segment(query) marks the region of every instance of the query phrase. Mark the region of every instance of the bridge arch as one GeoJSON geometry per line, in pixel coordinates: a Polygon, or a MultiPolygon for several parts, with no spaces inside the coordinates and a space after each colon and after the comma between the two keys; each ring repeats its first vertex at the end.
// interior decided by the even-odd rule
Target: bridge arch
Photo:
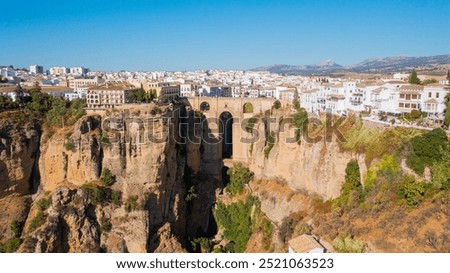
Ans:
{"type": "Polygon", "coordinates": [[[221,149],[222,157],[223,159],[228,158],[232,158],[233,154],[233,117],[232,113],[228,111],[225,111],[220,114],[219,119],[220,127],[219,125],[219,130],[221,138],[221,149]]]}
{"type": "Polygon", "coordinates": [[[247,102],[243,104],[243,107],[242,112],[245,113],[252,113],[254,112],[254,108],[252,103],[248,102],[247,102]]]}
{"type": "Polygon", "coordinates": [[[210,109],[210,104],[208,102],[204,101],[200,104],[200,111],[205,112],[209,111],[210,109]]]}

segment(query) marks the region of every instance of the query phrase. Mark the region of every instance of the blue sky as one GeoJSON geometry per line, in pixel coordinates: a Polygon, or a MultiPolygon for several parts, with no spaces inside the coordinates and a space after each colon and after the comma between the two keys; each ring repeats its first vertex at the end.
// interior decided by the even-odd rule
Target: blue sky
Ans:
{"type": "Polygon", "coordinates": [[[159,70],[224,69],[245,69],[274,64],[310,64],[329,59],[344,65],[356,63],[368,58],[401,55],[421,56],[444,54],[450,54],[450,0],[419,1],[411,0],[334,1],[270,0],[231,0],[227,1],[197,0],[97,1],[82,1],[4,1],[0,7],[0,65],[12,64],[19,67],[42,63],[45,67],[60,65],[72,66],[81,65],[100,70],[159,70]]]}

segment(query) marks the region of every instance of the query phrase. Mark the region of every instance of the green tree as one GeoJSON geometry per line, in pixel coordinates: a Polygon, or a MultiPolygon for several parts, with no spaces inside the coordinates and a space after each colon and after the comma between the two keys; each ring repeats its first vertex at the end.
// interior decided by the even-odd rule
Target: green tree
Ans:
{"type": "Polygon", "coordinates": [[[144,102],[148,101],[150,96],[149,95],[143,88],[140,88],[140,89],[131,93],[130,95],[133,101],[138,102],[144,102]]]}
{"type": "Polygon", "coordinates": [[[414,84],[420,84],[421,82],[417,75],[417,72],[414,70],[413,70],[410,75],[409,79],[409,83],[414,84]]]}
{"type": "Polygon", "coordinates": [[[66,102],[64,99],[55,97],[50,97],[49,100],[51,105],[51,109],[47,112],[45,116],[47,124],[54,126],[59,126],[64,127],[65,123],[65,119],[68,112],[66,106],[66,102]]]}
{"type": "Polygon", "coordinates": [[[248,168],[244,167],[240,162],[233,167],[229,169],[227,173],[230,177],[230,183],[226,186],[226,190],[232,194],[233,195],[237,194],[238,193],[242,193],[244,188],[244,185],[248,184],[253,177],[253,172],[251,172],[248,168]]]}
{"type": "Polygon", "coordinates": [[[31,102],[27,104],[27,109],[32,113],[36,115],[42,115],[48,110],[50,105],[48,95],[41,92],[39,86],[32,88],[30,91],[31,102]]]}
{"type": "Polygon", "coordinates": [[[86,112],[84,109],[86,106],[86,101],[83,99],[75,99],[70,102],[70,107],[68,110],[68,115],[69,115],[67,123],[70,125],[72,125],[78,120],[86,114],[86,112]]]}
{"type": "Polygon", "coordinates": [[[447,77],[446,77],[449,82],[450,82],[450,70],[448,70],[447,75],[447,77]]]}

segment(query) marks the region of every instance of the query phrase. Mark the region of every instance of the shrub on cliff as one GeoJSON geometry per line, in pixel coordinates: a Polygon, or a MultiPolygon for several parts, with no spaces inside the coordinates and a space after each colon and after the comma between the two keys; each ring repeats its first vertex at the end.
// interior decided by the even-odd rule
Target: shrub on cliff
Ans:
{"type": "Polygon", "coordinates": [[[293,115],[293,126],[296,128],[295,133],[295,137],[297,142],[300,143],[301,139],[303,135],[307,134],[308,126],[308,113],[303,108],[298,110],[298,112],[293,115]]]}
{"type": "Polygon", "coordinates": [[[248,184],[253,177],[253,174],[248,168],[244,167],[240,162],[233,167],[229,169],[227,173],[230,177],[230,183],[226,186],[226,190],[232,194],[233,195],[240,193],[242,193],[244,188],[244,185],[248,184]]]}
{"type": "Polygon", "coordinates": [[[270,153],[270,152],[274,146],[276,140],[275,139],[275,133],[273,131],[269,131],[271,132],[267,135],[267,146],[264,150],[264,154],[265,158],[268,158],[270,153]]]}
{"type": "Polygon", "coordinates": [[[442,159],[443,151],[449,150],[449,142],[446,133],[441,129],[435,129],[431,131],[419,136],[414,137],[411,141],[411,150],[408,157],[407,162],[408,166],[414,170],[417,174],[423,174],[425,167],[430,166],[442,159]]]}
{"type": "Polygon", "coordinates": [[[21,242],[20,238],[14,237],[10,239],[3,245],[4,244],[0,244],[0,253],[12,253],[14,252],[20,247],[21,243],[21,242]]]}
{"type": "Polygon", "coordinates": [[[100,180],[103,185],[107,187],[109,187],[113,185],[116,181],[116,179],[115,175],[112,175],[111,170],[107,168],[104,168],[102,172],[102,174],[100,180]]]}
{"type": "Polygon", "coordinates": [[[399,197],[404,201],[407,207],[411,208],[417,206],[422,199],[425,192],[425,188],[422,182],[416,180],[413,176],[407,175],[402,179],[400,188],[398,192],[399,197]]]}
{"type": "Polygon", "coordinates": [[[333,201],[335,206],[344,207],[350,207],[361,202],[362,200],[363,190],[361,182],[359,165],[356,161],[352,160],[347,165],[345,172],[345,181],[342,187],[341,191],[341,195],[333,201]]]}
{"type": "Polygon", "coordinates": [[[252,232],[252,227],[251,214],[255,199],[250,195],[245,202],[241,201],[234,203],[232,203],[227,206],[220,202],[217,205],[215,210],[214,215],[219,226],[224,227],[224,237],[228,240],[234,242],[234,251],[239,253],[245,251],[247,244],[252,232]]]}

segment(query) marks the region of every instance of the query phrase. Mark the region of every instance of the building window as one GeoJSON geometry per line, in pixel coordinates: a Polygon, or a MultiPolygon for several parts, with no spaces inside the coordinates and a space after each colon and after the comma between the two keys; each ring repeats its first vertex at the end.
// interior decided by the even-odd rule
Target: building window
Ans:
{"type": "Polygon", "coordinates": [[[439,92],[436,92],[436,98],[439,98],[439,92]]]}
{"type": "Polygon", "coordinates": [[[404,94],[400,94],[400,99],[404,99],[405,97],[405,95],[404,94]]]}
{"type": "Polygon", "coordinates": [[[399,103],[399,107],[402,108],[404,107],[404,103],[399,103]]]}
{"type": "Polygon", "coordinates": [[[428,94],[429,99],[430,98],[432,97],[432,93],[430,91],[428,94]]]}

